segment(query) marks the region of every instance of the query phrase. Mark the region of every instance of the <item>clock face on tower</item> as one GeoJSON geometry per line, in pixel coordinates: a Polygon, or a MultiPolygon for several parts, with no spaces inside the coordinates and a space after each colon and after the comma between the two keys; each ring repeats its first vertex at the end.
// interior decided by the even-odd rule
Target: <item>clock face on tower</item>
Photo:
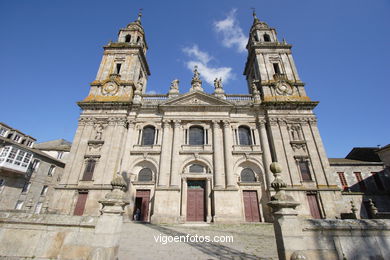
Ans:
{"type": "Polygon", "coordinates": [[[286,95],[291,95],[293,94],[293,90],[291,86],[288,83],[284,82],[279,82],[276,86],[276,93],[279,95],[288,96],[286,95]]]}
{"type": "Polygon", "coordinates": [[[102,90],[102,94],[107,96],[111,96],[115,95],[118,91],[118,87],[115,83],[111,82],[106,83],[104,86],[103,85],[101,92],[102,90]]]}

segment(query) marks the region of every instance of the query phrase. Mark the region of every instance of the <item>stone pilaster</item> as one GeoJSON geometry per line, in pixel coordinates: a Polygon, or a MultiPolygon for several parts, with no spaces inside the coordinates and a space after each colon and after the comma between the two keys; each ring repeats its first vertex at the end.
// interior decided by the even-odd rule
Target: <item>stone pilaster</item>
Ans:
{"type": "Polygon", "coordinates": [[[265,173],[266,189],[268,190],[270,186],[270,180],[272,176],[270,171],[267,165],[270,165],[271,161],[272,161],[269,144],[265,124],[265,120],[261,119],[259,119],[258,127],[259,129],[261,147],[262,149],[263,165],[265,165],[264,169],[265,173]]]}
{"type": "Polygon", "coordinates": [[[233,166],[232,161],[233,163],[232,150],[232,130],[229,122],[224,120],[223,124],[224,130],[224,140],[225,170],[227,187],[236,187],[236,182],[234,178],[233,166]]]}
{"type": "MultiPolygon", "coordinates": [[[[123,150],[123,152],[122,159],[123,157],[122,163],[120,168],[120,172],[124,171],[125,170],[129,170],[128,168],[130,164],[130,150],[131,150],[134,143],[133,144],[133,140],[135,140],[135,124],[134,122],[130,122],[128,125],[127,138],[126,136],[125,146],[123,150]]],[[[131,176],[126,176],[129,177],[131,176]]]]}
{"type": "Polygon", "coordinates": [[[169,175],[170,171],[169,172],[170,156],[170,141],[170,122],[168,121],[163,121],[163,134],[160,159],[159,175],[158,186],[160,186],[164,187],[168,186],[169,179],[169,175]]]}
{"type": "Polygon", "coordinates": [[[180,161],[178,160],[180,148],[180,140],[181,140],[180,136],[181,128],[181,124],[179,120],[175,120],[174,122],[173,137],[172,148],[171,165],[170,182],[170,186],[175,187],[179,187],[180,174],[179,171],[179,163],[180,161]]]}
{"type": "Polygon", "coordinates": [[[221,138],[221,132],[220,128],[219,121],[213,121],[213,139],[214,161],[213,159],[214,165],[214,179],[215,187],[225,187],[223,172],[224,169],[223,156],[222,152],[223,146],[221,138]]]}

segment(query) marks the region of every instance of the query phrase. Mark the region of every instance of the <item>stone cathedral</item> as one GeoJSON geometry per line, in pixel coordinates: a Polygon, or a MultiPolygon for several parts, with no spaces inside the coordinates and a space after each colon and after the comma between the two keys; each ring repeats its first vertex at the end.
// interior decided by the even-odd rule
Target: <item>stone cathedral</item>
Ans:
{"type": "Polygon", "coordinates": [[[311,100],[306,94],[304,82],[299,77],[291,51],[292,45],[277,39],[276,30],[255,16],[249,32],[247,47],[248,55],[243,74],[246,76],[248,93],[230,94],[224,89],[222,79],[214,79],[215,93],[206,93],[202,86],[201,76],[195,66],[192,78],[181,82],[189,92],[181,93],[178,80],[173,80],[166,94],[145,94],[150,73],[147,58],[148,46],[140,18],[119,30],[117,41],[106,44],[96,79],[91,83],[88,96],[78,104],[82,111],[65,170],[52,198],[50,208],[57,213],[72,215],[100,215],[100,202],[111,188],[111,181],[119,176],[127,183],[126,198],[129,202],[125,213],[129,218],[154,223],[212,222],[221,223],[260,222],[272,220],[270,209],[266,204],[274,193],[270,185],[274,177],[268,167],[273,162],[278,162],[283,168],[283,177],[287,185],[286,192],[301,204],[297,209],[300,215],[310,218],[333,218],[341,213],[341,193],[332,174],[317,125],[317,119],[313,110],[319,102],[311,100]]]}

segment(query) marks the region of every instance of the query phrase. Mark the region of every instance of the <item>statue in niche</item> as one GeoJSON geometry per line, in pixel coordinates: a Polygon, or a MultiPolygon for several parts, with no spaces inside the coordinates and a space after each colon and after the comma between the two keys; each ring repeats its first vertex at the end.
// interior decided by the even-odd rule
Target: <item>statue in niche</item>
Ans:
{"type": "Polygon", "coordinates": [[[95,140],[102,140],[103,138],[103,131],[104,129],[103,124],[97,124],[95,127],[95,132],[96,130],[95,136],[95,140]]]}
{"type": "Polygon", "coordinates": [[[297,141],[302,140],[300,129],[301,128],[297,125],[292,125],[290,129],[291,129],[291,133],[292,139],[293,141],[297,141]]]}

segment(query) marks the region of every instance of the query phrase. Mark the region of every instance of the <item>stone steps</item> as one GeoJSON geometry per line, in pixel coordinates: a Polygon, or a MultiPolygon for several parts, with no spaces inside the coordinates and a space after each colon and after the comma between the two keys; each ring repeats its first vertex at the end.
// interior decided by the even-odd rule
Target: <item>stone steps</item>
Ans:
{"type": "Polygon", "coordinates": [[[125,222],[121,233],[119,253],[119,260],[135,259],[139,260],[154,259],[197,259],[201,260],[232,259],[274,260],[278,259],[274,234],[273,224],[239,224],[235,225],[221,224],[200,225],[194,223],[183,225],[156,225],[144,223],[129,222],[125,222]],[[214,239],[214,236],[233,236],[233,242],[208,242],[193,242],[189,239],[195,239],[197,234],[198,241],[207,236],[214,239]],[[182,242],[170,242],[164,243],[168,236],[178,236],[177,240],[182,239],[182,242]],[[187,243],[185,239],[189,240],[187,243]]]}

